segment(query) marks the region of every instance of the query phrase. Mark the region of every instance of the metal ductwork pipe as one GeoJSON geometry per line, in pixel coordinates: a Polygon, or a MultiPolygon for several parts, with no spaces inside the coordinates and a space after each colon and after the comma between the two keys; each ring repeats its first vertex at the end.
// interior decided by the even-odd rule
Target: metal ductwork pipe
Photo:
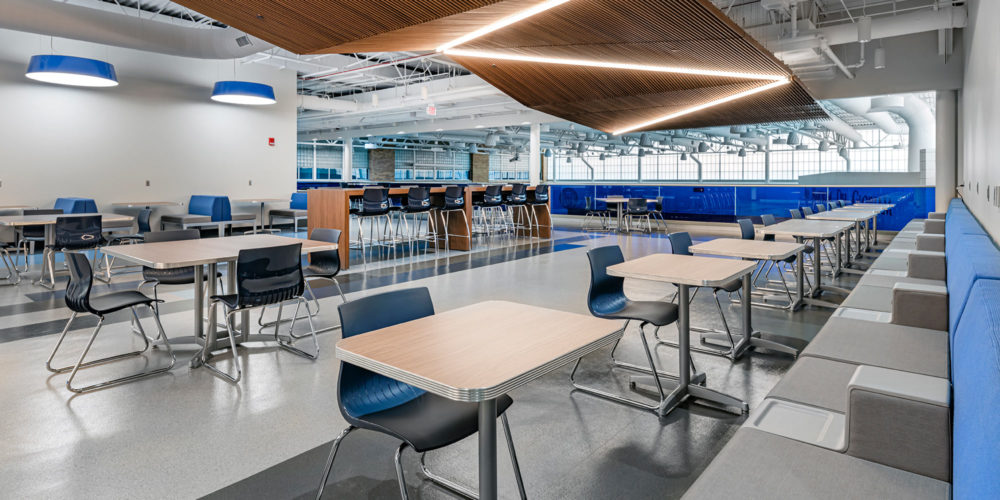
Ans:
{"type": "Polygon", "coordinates": [[[178,26],[158,21],[139,18],[102,10],[47,0],[0,0],[0,28],[32,33],[177,56],[205,59],[237,59],[272,48],[271,44],[232,28],[198,28],[178,26]],[[245,45],[241,38],[251,43],[245,45]]]}
{"type": "Polygon", "coordinates": [[[865,97],[860,98],[833,99],[831,102],[847,112],[872,122],[887,134],[898,135],[906,132],[888,113],[882,112],[869,112],[871,105],[871,98],[865,97]]]}
{"type": "Polygon", "coordinates": [[[859,132],[842,120],[834,116],[830,116],[829,120],[817,121],[816,125],[820,126],[836,133],[854,142],[864,142],[862,137],[859,132]]]}
{"type": "Polygon", "coordinates": [[[908,94],[904,96],[891,96],[872,98],[869,112],[889,112],[898,115],[907,123],[909,130],[908,161],[908,172],[920,172],[920,150],[925,151],[928,158],[933,157],[936,139],[935,134],[936,120],[928,105],[924,101],[912,94],[908,94]]]}

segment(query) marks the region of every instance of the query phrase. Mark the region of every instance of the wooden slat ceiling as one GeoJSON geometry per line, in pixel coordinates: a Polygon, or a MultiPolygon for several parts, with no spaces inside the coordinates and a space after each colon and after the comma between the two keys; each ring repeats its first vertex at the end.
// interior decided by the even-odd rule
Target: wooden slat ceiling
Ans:
{"type": "MultiPolygon", "coordinates": [[[[791,76],[791,71],[707,0],[573,0],[463,44],[458,49],[525,56],[589,60],[791,76]]],[[[177,0],[184,5],[297,53],[428,50],[538,3],[542,0],[326,0],[177,0]]],[[[454,60],[526,106],[603,131],[612,132],[770,83],[764,80],[628,70],[450,55],[454,60]]],[[[803,120],[822,120],[828,116],[795,78],[788,84],[638,130],[653,130],[803,120]]]]}

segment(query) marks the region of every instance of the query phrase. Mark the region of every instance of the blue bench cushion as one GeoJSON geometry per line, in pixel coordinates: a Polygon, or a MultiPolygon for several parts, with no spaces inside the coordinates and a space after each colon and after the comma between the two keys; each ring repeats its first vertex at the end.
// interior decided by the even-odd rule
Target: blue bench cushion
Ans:
{"type": "Polygon", "coordinates": [[[953,498],[1000,498],[1000,446],[997,441],[1000,434],[1000,281],[980,280],[974,285],[964,312],[958,325],[958,333],[954,336],[952,348],[956,361],[953,365],[954,406],[953,467],[953,498]]]}
{"type": "Polygon", "coordinates": [[[308,197],[307,193],[298,193],[298,192],[291,195],[290,209],[295,210],[308,210],[308,197]]]}
{"type": "Polygon", "coordinates": [[[976,281],[982,279],[1000,279],[1000,251],[988,236],[982,235],[957,235],[953,237],[957,241],[946,254],[947,262],[947,287],[949,295],[949,331],[954,338],[956,329],[970,292],[976,281]]]}
{"type": "Polygon", "coordinates": [[[227,221],[232,219],[231,208],[228,197],[224,196],[198,195],[192,195],[189,202],[188,213],[194,215],[210,216],[213,222],[227,221]]]}
{"type": "Polygon", "coordinates": [[[62,209],[64,214],[97,213],[98,211],[95,201],[93,199],[76,197],[65,197],[63,198],[58,198],[55,203],[54,209],[62,209]]]}

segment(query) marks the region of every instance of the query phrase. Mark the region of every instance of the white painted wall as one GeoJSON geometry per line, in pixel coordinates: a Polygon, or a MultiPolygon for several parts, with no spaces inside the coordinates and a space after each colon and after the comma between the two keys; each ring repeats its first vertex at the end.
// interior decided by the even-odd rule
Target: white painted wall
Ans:
{"type": "MultiPolygon", "coordinates": [[[[254,65],[239,65],[235,78],[270,84],[275,88],[278,104],[260,107],[219,104],[209,99],[214,81],[233,79],[234,61],[211,61],[176,57],[60,39],[54,40],[54,53],[102,59],[115,65],[120,83],[119,87],[98,89],[75,88],[34,82],[23,75],[31,54],[50,53],[50,38],[0,29],[0,205],[22,204],[48,208],[58,196],[93,197],[101,210],[112,211],[111,203],[125,201],[182,201],[186,206],[159,212],[185,212],[190,194],[228,195],[232,199],[254,197],[288,198],[295,189],[296,95],[295,72],[254,65]],[[268,147],[268,137],[275,137],[276,146],[268,147]]],[[[257,207],[233,205],[236,212],[256,212],[257,207]]]]}
{"type": "Polygon", "coordinates": [[[998,139],[1000,135],[1000,58],[997,51],[1000,46],[1000,30],[995,29],[1000,22],[1000,2],[993,0],[976,0],[969,2],[970,26],[965,30],[966,57],[964,85],[961,95],[961,115],[960,141],[962,168],[958,183],[965,185],[961,192],[965,202],[995,240],[1000,239],[1000,210],[992,193],[987,201],[987,193],[1000,184],[1000,155],[998,151],[998,139]]]}

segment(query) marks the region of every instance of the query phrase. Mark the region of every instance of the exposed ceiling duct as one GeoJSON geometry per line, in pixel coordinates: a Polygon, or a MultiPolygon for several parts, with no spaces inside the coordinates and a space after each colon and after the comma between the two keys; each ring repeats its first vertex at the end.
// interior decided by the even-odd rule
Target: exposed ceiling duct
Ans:
{"type": "Polygon", "coordinates": [[[897,123],[888,113],[882,112],[870,112],[871,102],[871,98],[864,97],[861,98],[834,99],[830,101],[837,106],[851,114],[861,117],[871,122],[880,128],[884,132],[888,134],[897,135],[906,133],[906,130],[897,123]]]}
{"type": "Polygon", "coordinates": [[[265,50],[272,49],[273,45],[232,28],[186,27],[149,19],[142,19],[119,13],[46,0],[0,0],[0,28],[146,51],[178,56],[205,59],[232,59],[241,58],[265,50]]]}
{"type": "Polygon", "coordinates": [[[932,159],[935,147],[936,120],[927,103],[915,95],[909,94],[903,96],[888,96],[872,98],[869,112],[889,112],[900,116],[907,124],[909,129],[908,154],[908,171],[913,172],[920,172],[921,150],[932,159]]]}

